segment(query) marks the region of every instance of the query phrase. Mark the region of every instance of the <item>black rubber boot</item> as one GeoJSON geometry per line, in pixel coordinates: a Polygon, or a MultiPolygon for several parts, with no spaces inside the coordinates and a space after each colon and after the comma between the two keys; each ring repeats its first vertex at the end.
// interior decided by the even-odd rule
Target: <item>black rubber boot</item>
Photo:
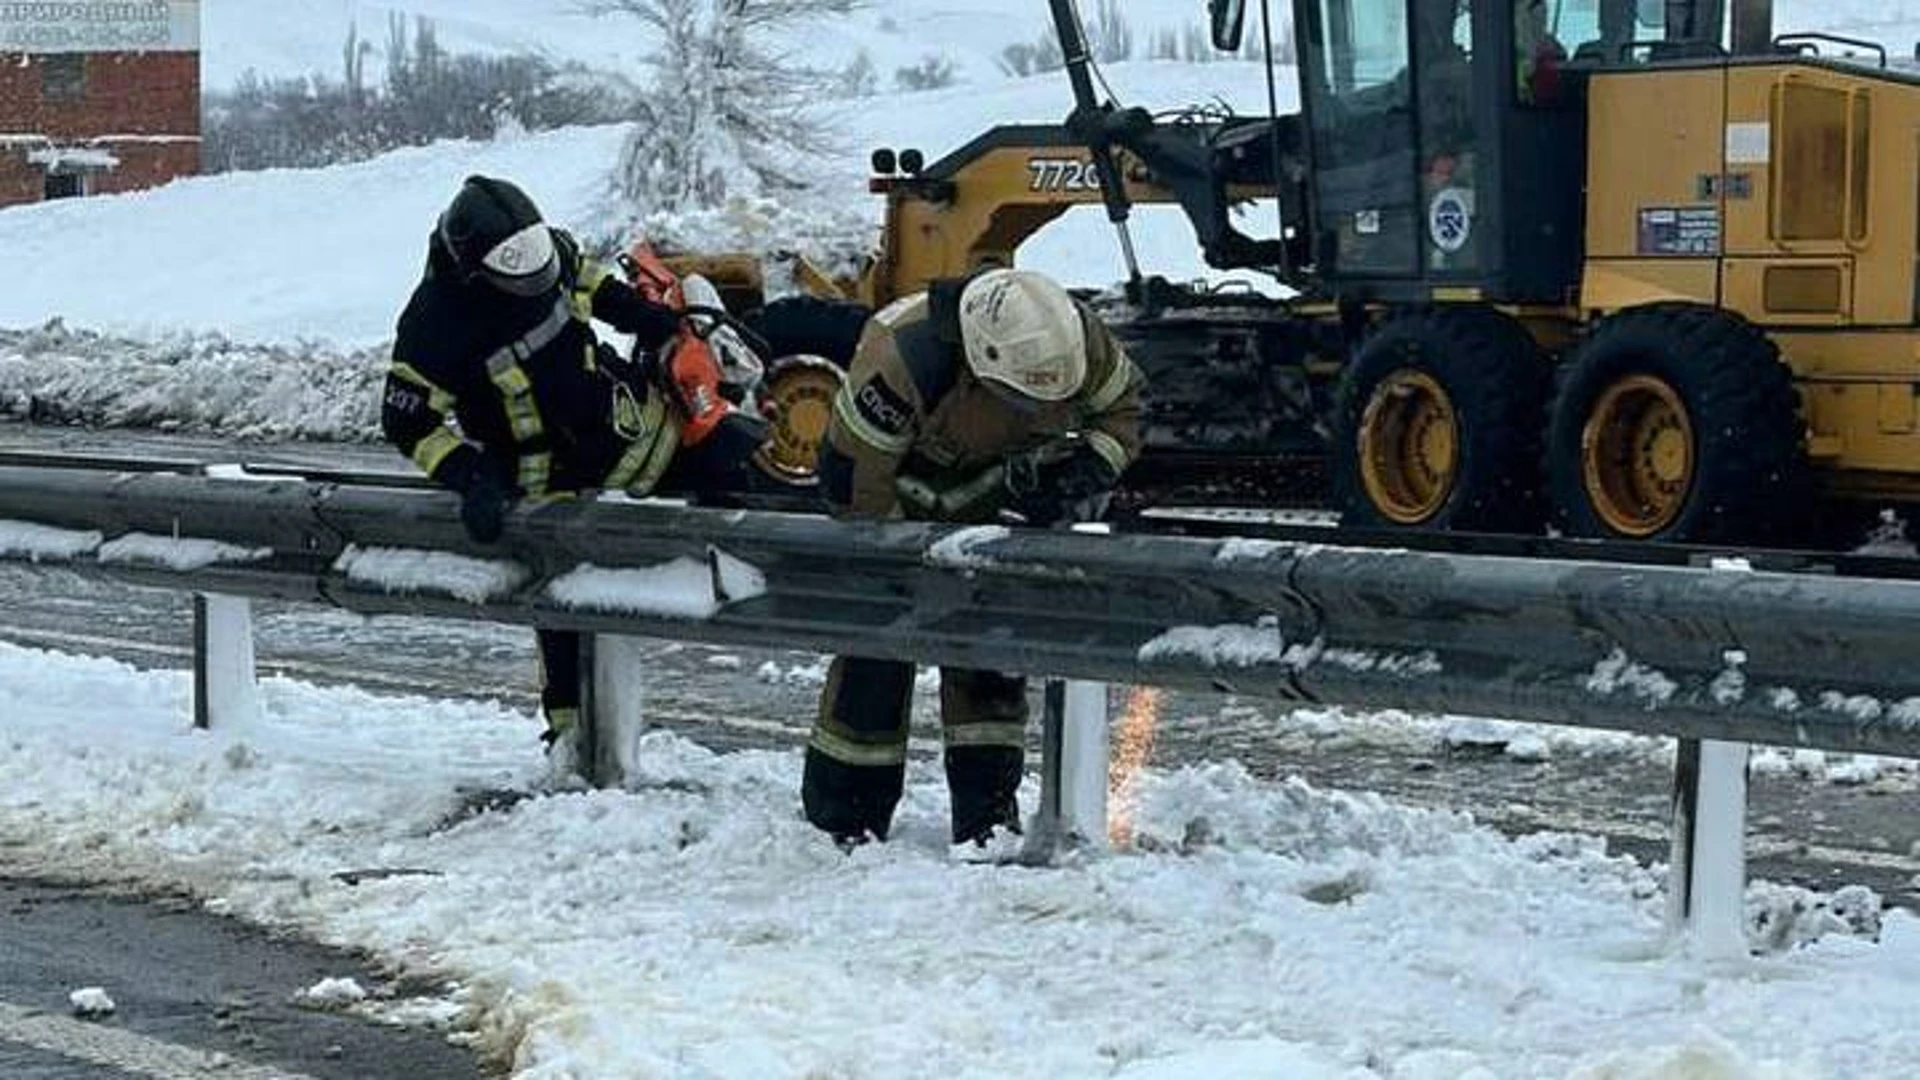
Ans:
{"type": "Polygon", "coordinates": [[[952,842],[956,844],[970,842],[983,846],[997,826],[1019,835],[1022,831],[1017,792],[1024,765],[1024,753],[1009,747],[962,747],[949,747],[945,756],[945,766],[951,797],[952,842]]]}
{"type": "Polygon", "coordinates": [[[802,788],[803,809],[809,822],[832,836],[837,844],[848,849],[866,842],[887,840],[892,817],[904,790],[904,766],[852,766],[839,762],[810,746],[805,755],[802,788]]]}

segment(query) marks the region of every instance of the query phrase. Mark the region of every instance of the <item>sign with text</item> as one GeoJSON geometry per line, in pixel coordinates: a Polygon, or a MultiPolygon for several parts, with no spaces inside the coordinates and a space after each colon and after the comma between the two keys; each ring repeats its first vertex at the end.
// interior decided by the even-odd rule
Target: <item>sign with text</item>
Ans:
{"type": "Polygon", "coordinates": [[[0,0],[0,53],[51,53],[153,51],[198,51],[200,0],[0,0]]]}

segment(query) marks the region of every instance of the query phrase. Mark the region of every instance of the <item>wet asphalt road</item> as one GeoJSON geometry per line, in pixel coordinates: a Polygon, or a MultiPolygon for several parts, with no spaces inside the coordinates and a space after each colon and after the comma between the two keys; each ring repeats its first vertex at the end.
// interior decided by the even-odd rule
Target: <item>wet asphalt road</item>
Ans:
{"type": "MultiPolygon", "coordinates": [[[[1415,805],[1464,811],[1509,833],[1549,830],[1602,835],[1612,847],[1648,861],[1665,860],[1670,775],[1646,750],[1592,749],[1532,761],[1483,746],[1447,746],[1432,732],[1384,724],[1282,724],[1282,711],[1267,703],[1193,694],[1169,694],[1150,762],[1161,767],[1232,758],[1262,777],[1298,776],[1320,788],[1371,791],[1415,805]]],[[[231,1054],[248,1049],[237,1030],[285,1051],[295,1073],[316,1076],[453,1076],[473,1074],[382,1065],[370,1071],[333,1070],[356,1043],[339,1033],[343,1025],[386,1033],[356,1021],[286,1007],[285,997],[341,962],[287,942],[226,942],[227,924],[179,930],[179,940],[124,932],[144,919],[206,920],[160,906],[97,900],[74,891],[0,881],[0,1005],[63,1009],[65,994],[88,967],[111,959],[164,971],[168,956],[193,956],[201,974],[191,989],[125,1002],[118,1024],[139,1024],[231,1054]],[[128,948],[93,948],[89,919],[124,935],[128,948]],[[214,1014],[231,999],[249,1003],[240,1023],[214,1014]],[[12,912],[66,924],[34,931],[12,912]],[[34,940],[66,943],[34,952],[34,940]]],[[[532,709],[534,665],[529,631],[481,624],[398,618],[366,619],[330,610],[262,603],[255,605],[256,651],[263,670],[319,683],[353,683],[378,690],[459,697],[492,697],[532,709]]],[[[1765,773],[1753,777],[1749,827],[1749,871],[1757,877],[1823,889],[1863,883],[1893,903],[1920,907],[1920,778],[1902,771],[1859,786],[1765,773]]],[[[816,656],[652,642],[645,667],[653,720],[716,747],[801,745],[817,691],[816,656]]],[[[0,567],[0,640],[63,651],[111,655],[145,667],[184,667],[190,655],[190,609],[186,596],[88,580],[57,570],[0,567]]],[[[205,440],[47,432],[0,423],[0,446],[249,461],[300,461],[405,474],[407,466],[381,447],[233,447],[205,440]]],[[[0,1077],[123,1076],[10,1042],[0,1025],[0,1077]]],[[[924,693],[918,730],[932,732],[924,693]]],[[[397,1040],[385,1053],[413,1053],[397,1040]]]]}
{"type": "Polygon", "coordinates": [[[434,993],[438,987],[389,986],[363,958],[269,935],[231,920],[206,915],[184,901],[129,897],[48,883],[0,880],[0,1075],[13,1080],[76,1080],[95,1077],[359,1080],[372,1077],[475,1078],[484,1075],[470,1055],[433,1031],[396,1028],[296,1004],[297,995],[324,979],[351,977],[371,993],[434,993]],[[72,1018],[67,997],[71,989],[99,986],[107,990],[117,1010],[98,1021],[72,1018]]]}

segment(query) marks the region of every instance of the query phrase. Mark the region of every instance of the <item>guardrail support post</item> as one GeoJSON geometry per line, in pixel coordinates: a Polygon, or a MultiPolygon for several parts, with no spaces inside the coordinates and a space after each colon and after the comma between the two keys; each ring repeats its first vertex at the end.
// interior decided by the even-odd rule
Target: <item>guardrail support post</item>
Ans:
{"type": "Polygon", "coordinates": [[[1062,757],[1063,819],[1069,834],[1082,844],[1104,845],[1108,835],[1107,801],[1109,770],[1109,717],[1107,684],[1069,679],[1065,692],[1065,726],[1062,757]]]}
{"type": "Polygon", "coordinates": [[[194,726],[200,729],[210,729],[217,720],[222,726],[255,722],[262,716],[257,684],[250,601],[246,598],[195,593],[193,598],[194,632],[194,726]]]}
{"type": "Polygon", "coordinates": [[[1748,744],[1709,740],[1680,739],[1676,764],[1667,920],[1670,931],[1685,931],[1700,955],[1715,959],[1739,958],[1747,955],[1744,908],[1745,870],[1744,846],[1747,793],[1748,744]]]}
{"type": "Polygon", "coordinates": [[[597,788],[611,788],[623,785],[638,767],[638,743],[645,730],[642,677],[643,656],[640,639],[616,634],[583,634],[581,649],[582,694],[579,726],[575,734],[584,779],[597,788]]]}
{"type": "Polygon", "coordinates": [[[1103,846],[1107,836],[1107,794],[1109,746],[1106,684],[1076,680],[1048,679],[1045,684],[1041,747],[1041,796],[1039,809],[1030,823],[1020,860],[1032,864],[1048,864],[1063,850],[1103,846]]]}

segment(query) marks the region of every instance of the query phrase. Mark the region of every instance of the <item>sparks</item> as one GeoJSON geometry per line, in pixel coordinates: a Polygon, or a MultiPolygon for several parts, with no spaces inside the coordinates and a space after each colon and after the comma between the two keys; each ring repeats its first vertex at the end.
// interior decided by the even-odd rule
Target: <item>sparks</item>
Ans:
{"type": "Polygon", "coordinates": [[[1153,687],[1133,687],[1114,733],[1115,750],[1110,764],[1108,790],[1111,807],[1109,819],[1109,841],[1116,848],[1130,846],[1133,834],[1133,822],[1137,793],[1135,788],[1137,776],[1152,753],[1163,691],[1153,687]]]}

